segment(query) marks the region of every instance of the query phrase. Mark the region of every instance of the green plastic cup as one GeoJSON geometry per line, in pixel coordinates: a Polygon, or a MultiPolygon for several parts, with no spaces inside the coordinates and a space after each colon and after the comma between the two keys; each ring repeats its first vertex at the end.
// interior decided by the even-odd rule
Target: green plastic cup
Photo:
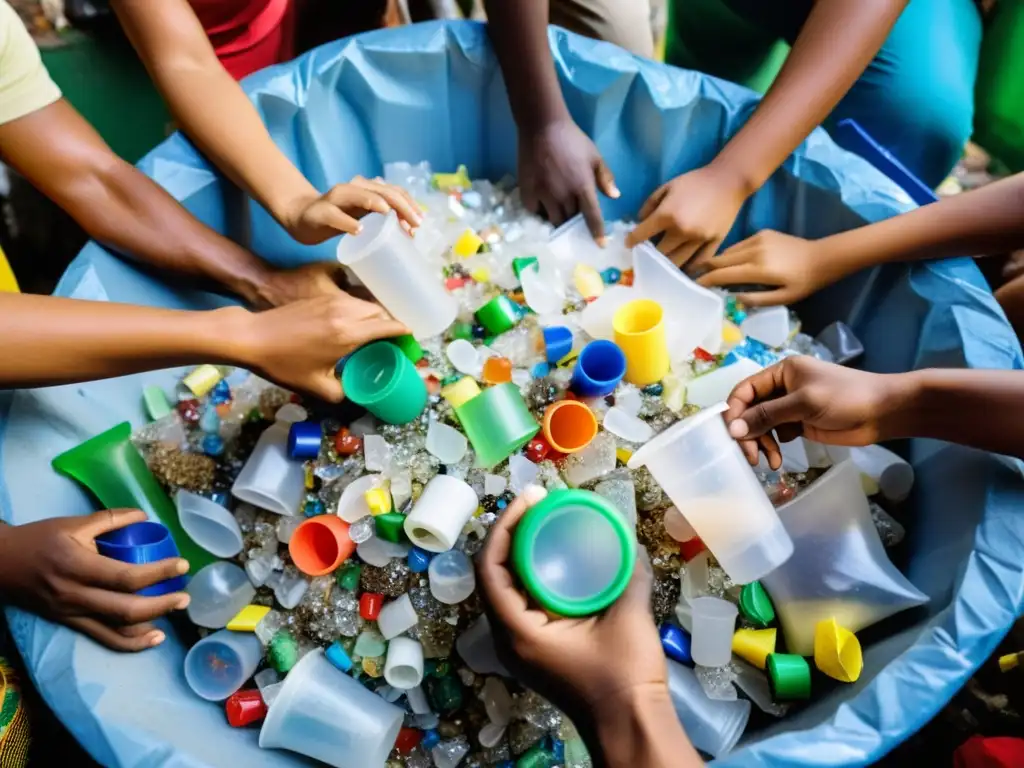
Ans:
{"type": "Polygon", "coordinates": [[[347,398],[364,407],[376,417],[387,423],[399,425],[411,422],[422,413],[427,403],[428,393],[425,385],[414,365],[399,346],[384,340],[364,346],[351,355],[345,365],[342,375],[342,384],[347,398]]]}
{"type": "Polygon", "coordinates": [[[90,490],[106,509],[137,508],[156,518],[168,529],[182,557],[189,561],[191,575],[219,558],[198,546],[185,532],[179,522],[176,508],[149,469],[141,455],[130,441],[131,427],[128,422],[124,422],[55,457],[52,462],[53,468],[60,473],[75,480],[90,490]]]}
{"type": "Polygon", "coordinates": [[[519,311],[516,304],[503,294],[499,294],[481,307],[476,313],[476,317],[479,322],[487,331],[491,335],[498,335],[511,329],[518,323],[520,318],[519,311]]]}
{"type": "Polygon", "coordinates": [[[490,387],[455,409],[457,415],[482,467],[490,468],[504,460],[527,443],[540,430],[540,426],[532,416],[516,385],[512,383],[504,383],[490,387]]]}
{"type": "Polygon", "coordinates": [[[804,657],[794,654],[784,654],[774,653],[767,656],[767,668],[770,686],[774,699],[780,701],[807,699],[811,696],[811,673],[809,664],[804,657]]]}
{"type": "Polygon", "coordinates": [[[527,511],[514,532],[512,550],[512,562],[526,590],[543,609],[558,616],[579,617],[594,614],[606,609],[619,598],[628,586],[635,567],[637,545],[635,535],[624,515],[604,498],[590,491],[573,489],[552,491],[539,503],[527,511]]]}

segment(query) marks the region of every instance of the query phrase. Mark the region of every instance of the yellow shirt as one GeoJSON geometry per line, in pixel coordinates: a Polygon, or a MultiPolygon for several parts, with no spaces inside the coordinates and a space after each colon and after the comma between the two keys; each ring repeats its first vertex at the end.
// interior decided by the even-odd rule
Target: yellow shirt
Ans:
{"type": "Polygon", "coordinates": [[[21,20],[6,0],[0,0],[0,125],[10,122],[50,105],[61,97],[60,89],[52,80],[42,63],[39,51],[21,20]]]}

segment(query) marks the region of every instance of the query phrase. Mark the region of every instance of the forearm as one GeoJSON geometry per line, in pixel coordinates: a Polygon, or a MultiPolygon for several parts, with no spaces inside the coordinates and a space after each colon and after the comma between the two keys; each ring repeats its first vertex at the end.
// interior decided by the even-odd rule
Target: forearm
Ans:
{"type": "Polygon", "coordinates": [[[713,163],[734,175],[750,194],[759,188],[816,126],[824,120],[861,74],[877,53],[908,0],[816,0],[781,72],[747,123],[722,151],[713,163]]]}
{"type": "Polygon", "coordinates": [[[628,701],[610,701],[597,712],[594,725],[586,728],[583,735],[596,767],[605,768],[690,768],[704,764],[686,736],[675,713],[667,689],[660,690],[648,690],[628,701]]]}
{"type": "Polygon", "coordinates": [[[484,0],[488,19],[488,29],[504,78],[514,118],[520,131],[533,131],[558,120],[570,118],[563,98],[548,43],[547,26],[549,11],[549,0],[484,0]]]}
{"type": "Polygon", "coordinates": [[[185,312],[127,305],[18,294],[0,294],[0,382],[3,388],[45,386],[106,378],[142,371],[204,362],[247,365],[247,310],[235,307],[206,312],[185,312]]]}

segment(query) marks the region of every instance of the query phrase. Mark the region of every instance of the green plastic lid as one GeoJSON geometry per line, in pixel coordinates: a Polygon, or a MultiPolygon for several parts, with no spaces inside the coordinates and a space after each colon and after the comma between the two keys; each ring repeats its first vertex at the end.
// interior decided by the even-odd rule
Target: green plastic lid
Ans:
{"type": "Polygon", "coordinates": [[[567,617],[587,616],[604,610],[622,595],[631,580],[636,560],[636,538],[625,517],[604,498],[590,491],[569,489],[552,491],[539,503],[527,511],[514,532],[512,548],[512,562],[526,590],[542,608],[551,613],[567,617]]]}
{"type": "Polygon", "coordinates": [[[536,269],[539,269],[539,263],[537,257],[532,256],[514,258],[512,262],[512,267],[515,277],[519,278],[523,270],[529,267],[536,269]]]}
{"type": "Polygon", "coordinates": [[[487,388],[455,409],[463,430],[473,447],[481,467],[490,468],[501,462],[523,446],[540,430],[540,426],[532,416],[517,386],[510,382],[487,388]]]}
{"type": "Polygon", "coordinates": [[[476,313],[476,318],[485,329],[492,335],[498,335],[513,328],[519,321],[520,317],[519,310],[516,304],[503,294],[499,294],[481,307],[476,313]]]}
{"type": "Polygon", "coordinates": [[[412,363],[416,363],[425,356],[423,350],[419,342],[411,335],[407,334],[389,339],[389,341],[399,347],[412,363]]]}
{"type": "Polygon", "coordinates": [[[794,654],[776,654],[767,656],[767,666],[773,697],[780,701],[786,700],[807,699],[811,697],[811,673],[809,664],[804,657],[794,654]]]}
{"type": "Polygon", "coordinates": [[[411,422],[421,414],[426,406],[428,395],[426,386],[412,362],[398,346],[385,340],[363,346],[349,357],[342,374],[342,383],[346,397],[365,408],[384,422],[392,424],[403,424],[411,422]]]}
{"type": "Polygon", "coordinates": [[[775,612],[769,596],[758,580],[743,586],[739,601],[739,608],[742,616],[748,621],[761,628],[767,628],[775,619],[775,612]]]}

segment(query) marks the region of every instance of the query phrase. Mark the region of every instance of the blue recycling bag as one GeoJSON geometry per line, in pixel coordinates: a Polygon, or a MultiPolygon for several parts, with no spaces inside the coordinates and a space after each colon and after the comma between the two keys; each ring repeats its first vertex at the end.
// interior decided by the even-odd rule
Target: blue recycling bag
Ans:
{"type": "MultiPolygon", "coordinates": [[[[865,633],[864,673],[856,684],[835,687],[793,716],[747,734],[734,752],[716,766],[861,766],[882,756],[931,718],[993,650],[1023,607],[1024,583],[1024,479],[1020,462],[933,441],[916,440],[899,447],[918,472],[902,570],[931,600],[929,605],[897,616],[865,633]]],[[[516,133],[500,71],[482,25],[428,24],[367,34],[325,46],[291,63],[257,73],[243,83],[279,146],[320,190],[358,175],[378,175],[386,162],[427,160],[440,171],[466,163],[472,176],[496,178],[516,171],[516,133]]],[[[106,766],[284,766],[308,764],[299,756],[257,748],[257,731],[227,727],[221,707],[193,697],[181,674],[185,648],[173,638],[157,649],[134,655],[116,655],[65,629],[9,607],[10,630],[44,699],[97,761],[106,766]]],[[[670,177],[709,162],[757,106],[753,92],[712,78],[637,59],[615,47],[553,29],[548,39],[573,119],[594,138],[624,194],[618,201],[604,200],[607,219],[634,216],[648,193],[670,177]]],[[[965,258],[905,267],[892,266],[856,275],[797,308],[811,332],[838,318],[849,322],[866,347],[864,368],[890,373],[924,367],[1021,368],[1018,342],[972,261],[965,258]]],[[[0,394],[0,506],[4,519],[17,525],[56,515],[84,514],[94,508],[82,489],[49,469],[52,457],[122,420],[144,423],[140,393],[149,383],[173,387],[178,372],[163,371],[94,383],[0,394]]],[[[815,239],[912,209],[907,195],[862,159],[838,149],[820,129],[815,131],[743,208],[729,242],[766,227],[815,239]]],[[[184,137],[175,134],[139,164],[199,219],[237,239],[274,264],[288,266],[333,257],[334,244],[299,246],[264,212],[214,171],[184,137]]],[[[226,300],[206,293],[174,288],[90,242],[68,269],[56,292],[62,296],[183,308],[213,308],[226,300]]]]}

